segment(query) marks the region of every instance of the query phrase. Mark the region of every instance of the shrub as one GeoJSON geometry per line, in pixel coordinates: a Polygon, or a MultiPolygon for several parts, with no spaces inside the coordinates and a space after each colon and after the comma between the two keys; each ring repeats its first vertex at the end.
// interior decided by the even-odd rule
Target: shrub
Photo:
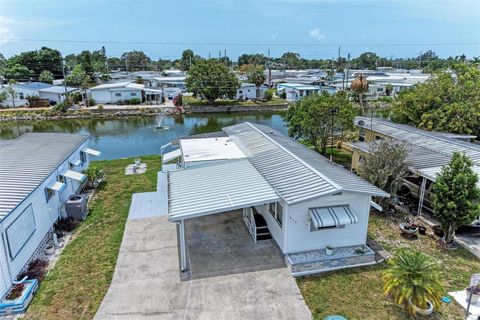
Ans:
{"type": "Polygon", "coordinates": [[[95,104],[95,100],[93,98],[89,98],[88,100],[89,102],[89,106],[94,106],[95,104]]]}
{"type": "Polygon", "coordinates": [[[104,106],[101,104],[99,105],[98,106],[98,110],[104,110],[104,106]]]}
{"type": "Polygon", "coordinates": [[[82,96],[81,92],[77,91],[76,92],[70,93],[69,97],[73,100],[74,103],[78,103],[82,101],[82,96]]]}
{"type": "Polygon", "coordinates": [[[54,226],[55,230],[65,232],[71,232],[75,229],[77,228],[80,223],[75,219],[71,217],[69,217],[67,218],[61,219],[56,222],[55,222],[54,226]]]}
{"type": "Polygon", "coordinates": [[[286,99],[286,92],[284,89],[280,94],[280,98],[285,99],[286,99]]]}
{"type": "Polygon", "coordinates": [[[389,262],[390,267],[385,272],[383,276],[384,282],[384,293],[392,297],[397,304],[403,304],[407,310],[412,313],[414,312],[409,303],[410,301],[419,308],[426,309],[428,306],[427,300],[431,302],[434,307],[439,307],[443,291],[441,276],[437,265],[432,258],[420,252],[405,249],[398,252],[389,262]]]}
{"type": "Polygon", "coordinates": [[[266,90],[264,94],[264,98],[268,101],[270,101],[273,97],[273,93],[274,93],[272,89],[268,89],[270,90],[266,90]]]}
{"type": "Polygon", "coordinates": [[[142,101],[138,98],[131,98],[130,100],[129,98],[129,103],[132,105],[139,105],[141,102],[142,101]]]}
{"type": "Polygon", "coordinates": [[[64,102],[62,102],[57,104],[53,107],[52,111],[53,110],[57,112],[65,112],[67,111],[69,107],[68,103],[64,102]]]}
{"type": "Polygon", "coordinates": [[[5,299],[8,300],[14,300],[20,297],[24,289],[25,285],[24,283],[20,283],[14,285],[6,296],[5,299]]]}
{"type": "Polygon", "coordinates": [[[17,278],[17,280],[21,280],[22,279],[26,276],[30,279],[37,279],[39,283],[43,281],[47,272],[48,262],[45,260],[37,259],[30,262],[26,271],[19,274],[17,278]]]}
{"type": "Polygon", "coordinates": [[[183,96],[180,92],[179,94],[174,97],[173,102],[174,106],[178,107],[182,106],[183,96]]]}

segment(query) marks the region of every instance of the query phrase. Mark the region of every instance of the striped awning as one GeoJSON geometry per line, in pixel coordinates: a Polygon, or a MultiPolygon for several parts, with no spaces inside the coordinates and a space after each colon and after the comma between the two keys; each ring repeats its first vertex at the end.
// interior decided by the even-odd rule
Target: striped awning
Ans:
{"type": "Polygon", "coordinates": [[[77,167],[82,165],[82,164],[81,160],[77,160],[79,159],[75,160],[70,161],[70,162],[73,166],[77,166],[77,167]]]}
{"type": "Polygon", "coordinates": [[[93,156],[100,156],[101,154],[101,152],[90,148],[86,148],[81,151],[83,152],[93,156]]]}
{"type": "Polygon", "coordinates": [[[68,178],[79,181],[80,182],[84,182],[87,178],[85,175],[79,172],[74,171],[70,170],[66,170],[62,175],[67,178],[68,178]]]}
{"type": "Polygon", "coordinates": [[[310,208],[309,211],[312,221],[316,229],[317,228],[334,227],[349,224],[354,224],[358,222],[358,218],[354,213],[349,205],[340,205],[338,206],[322,207],[314,208],[310,208]]]}
{"type": "Polygon", "coordinates": [[[162,156],[162,163],[164,164],[181,156],[182,154],[182,153],[181,149],[177,149],[170,152],[166,153],[162,156]]]}
{"type": "Polygon", "coordinates": [[[54,191],[63,191],[61,190],[65,189],[66,185],[65,183],[59,182],[54,182],[54,183],[48,186],[47,188],[54,191]]]}

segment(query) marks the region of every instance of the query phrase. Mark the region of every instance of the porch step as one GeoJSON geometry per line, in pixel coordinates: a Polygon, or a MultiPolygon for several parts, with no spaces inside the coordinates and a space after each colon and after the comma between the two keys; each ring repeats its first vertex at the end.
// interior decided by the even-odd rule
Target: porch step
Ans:
{"type": "Polygon", "coordinates": [[[256,240],[258,241],[271,239],[272,237],[267,225],[267,223],[263,217],[263,216],[259,214],[254,209],[254,213],[255,212],[253,216],[255,221],[256,227],[256,240]]]}

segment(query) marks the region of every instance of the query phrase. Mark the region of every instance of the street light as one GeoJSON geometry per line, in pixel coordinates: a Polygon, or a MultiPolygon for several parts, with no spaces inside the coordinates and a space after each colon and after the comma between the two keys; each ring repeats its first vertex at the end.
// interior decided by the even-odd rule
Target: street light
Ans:
{"type": "Polygon", "coordinates": [[[330,111],[331,119],[331,148],[330,161],[332,164],[333,160],[333,153],[334,135],[334,117],[339,115],[339,108],[337,107],[332,107],[330,111]]]}

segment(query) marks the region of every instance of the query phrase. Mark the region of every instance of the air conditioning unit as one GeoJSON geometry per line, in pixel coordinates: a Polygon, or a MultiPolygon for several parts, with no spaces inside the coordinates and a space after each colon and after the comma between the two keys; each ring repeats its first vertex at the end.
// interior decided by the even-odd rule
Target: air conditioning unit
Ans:
{"type": "Polygon", "coordinates": [[[87,197],[84,195],[71,195],[65,204],[65,210],[67,214],[67,217],[71,217],[77,220],[85,220],[88,213],[87,201],[87,197]]]}

